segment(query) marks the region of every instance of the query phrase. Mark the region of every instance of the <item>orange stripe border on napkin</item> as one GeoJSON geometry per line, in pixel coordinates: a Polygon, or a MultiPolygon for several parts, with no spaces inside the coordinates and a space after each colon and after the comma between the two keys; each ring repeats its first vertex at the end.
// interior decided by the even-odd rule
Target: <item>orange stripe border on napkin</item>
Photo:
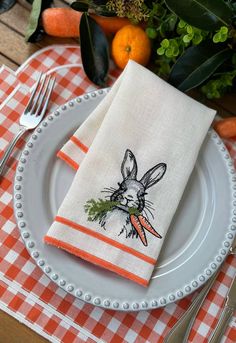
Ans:
{"type": "MultiPolygon", "coordinates": [[[[57,238],[52,236],[46,235],[44,238],[44,242],[57,247],[65,250],[88,261],[96,264],[112,271],[122,276],[132,280],[144,286],[148,286],[149,280],[144,279],[129,271],[117,266],[112,263],[90,253],[92,252],[87,252],[80,248],[74,246],[57,238]]],[[[63,217],[56,216],[54,221],[60,223],[64,225],[69,229],[75,230],[80,232],[105,243],[109,245],[133,256],[141,260],[145,263],[152,265],[152,266],[156,264],[156,260],[134,249],[116,241],[102,234],[83,226],[76,223],[63,217]]]]}

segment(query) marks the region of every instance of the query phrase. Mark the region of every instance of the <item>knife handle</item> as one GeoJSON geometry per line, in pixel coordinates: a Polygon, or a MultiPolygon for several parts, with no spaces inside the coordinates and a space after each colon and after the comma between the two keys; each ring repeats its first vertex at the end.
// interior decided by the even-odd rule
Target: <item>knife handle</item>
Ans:
{"type": "Polygon", "coordinates": [[[227,327],[234,313],[234,307],[230,306],[227,305],[228,300],[228,296],[226,302],[226,303],[224,308],[221,314],[218,322],[217,325],[211,335],[209,339],[208,343],[219,343],[226,330],[227,327]]]}

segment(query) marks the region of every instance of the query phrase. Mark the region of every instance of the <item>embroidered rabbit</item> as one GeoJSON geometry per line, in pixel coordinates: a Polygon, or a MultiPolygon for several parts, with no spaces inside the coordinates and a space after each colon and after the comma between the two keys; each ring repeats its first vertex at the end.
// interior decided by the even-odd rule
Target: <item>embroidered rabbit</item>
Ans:
{"type": "Polygon", "coordinates": [[[116,203],[112,210],[105,213],[99,221],[100,225],[106,230],[110,230],[114,228],[118,228],[118,236],[124,234],[128,238],[140,238],[143,244],[147,247],[147,241],[144,228],[158,238],[162,238],[154,229],[151,225],[148,219],[147,211],[153,216],[151,212],[151,202],[145,199],[145,195],[147,195],[147,189],[153,186],[162,179],[166,171],[167,167],[165,163],[159,163],[145,173],[141,179],[137,181],[137,175],[138,169],[136,159],[133,153],[127,149],[125,153],[123,161],[121,165],[121,171],[123,178],[122,182],[118,184],[119,188],[110,190],[112,193],[110,196],[110,201],[116,203]]]}

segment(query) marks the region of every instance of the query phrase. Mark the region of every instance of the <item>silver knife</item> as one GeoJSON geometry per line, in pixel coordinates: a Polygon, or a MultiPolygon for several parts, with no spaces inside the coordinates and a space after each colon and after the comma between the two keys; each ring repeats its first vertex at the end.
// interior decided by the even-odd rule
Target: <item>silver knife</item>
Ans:
{"type": "MultiPolygon", "coordinates": [[[[220,271],[220,267],[205,284],[205,285],[196,297],[194,298],[192,303],[182,316],[172,328],[164,339],[164,343],[186,343],[189,341],[188,338],[193,324],[202,305],[208,293],[216,279],[220,271]]],[[[230,249],[228,254],[232,255],[236,255],[236,238],[230,249]]]]}
{"type": "Polygon", "coordinates": [[[218,322],[217,325],[211,335],[209,339],[208,343],[219,343],[221,338],[224,334],[229,323],[236,309],[236,274],[233,281],[234,282],[232,282],[226,298],[226,302],[225,303],[224,308],[221,314],[218,322]]]}

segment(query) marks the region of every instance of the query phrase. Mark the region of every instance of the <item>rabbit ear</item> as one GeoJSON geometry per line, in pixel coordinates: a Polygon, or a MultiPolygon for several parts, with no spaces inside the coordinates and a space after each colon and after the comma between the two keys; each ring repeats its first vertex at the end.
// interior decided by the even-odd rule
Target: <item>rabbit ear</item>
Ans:
{"type": "Polygon", "coordinates": [[[127,149],[125,153],[123,161],[121,167],[121,172],[124,179],[128,178],[132,179],[136,179],[137,173],[137,163],[134,155],[131,151],[127,149]]]}
{"type": "Polygon", "coordinates": [[[158,164],[145,173],[141,180],[140,181],[144,186],[145,188],[149,188],[161,180],[165,173],[167,168],[167,166],[165,163],[161,163],[159,164],[158,164]]]}

